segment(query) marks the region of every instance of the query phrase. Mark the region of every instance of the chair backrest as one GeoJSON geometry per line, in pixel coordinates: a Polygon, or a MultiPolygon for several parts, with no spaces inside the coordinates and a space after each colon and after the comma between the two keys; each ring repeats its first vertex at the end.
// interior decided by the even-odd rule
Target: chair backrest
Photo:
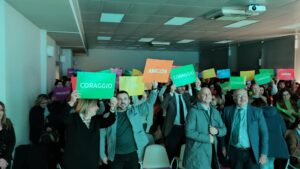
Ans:
{"type": "Polygon", "coordinates": [[[183,168],[182,164],[183,159],[185,150],[185,145],[184,143],[181,147],[179,161],[179,169],[184,169],[184,166],[183,168]]]}
{"type": "Polygon", "coordinates": [[[164,147],[161,145],[153,144],[155,145],[151,145],[146,148],[144,157],[143,162],[143,168],[151,169],[160,168],[168,168],[170,167],[170,163],[168,157],[165,147],[164,147]]]}

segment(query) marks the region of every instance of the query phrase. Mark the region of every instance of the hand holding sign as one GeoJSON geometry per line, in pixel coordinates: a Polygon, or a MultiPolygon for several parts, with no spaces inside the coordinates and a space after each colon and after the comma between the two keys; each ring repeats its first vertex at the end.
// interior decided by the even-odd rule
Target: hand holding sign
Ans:
{"type": "Polygon", "coordinates": [[[112,97],[110,100],[109,107],[110,105],[110,110],[111,112],[115,112],[117,105],[118,102],[116,97],[112,97]]]}
{"type": "Polygon", "coordinates": [[[71,107],[75,104],[78,98],[80,98],[80,97],[79,93],[75,90],[71,93],[71,98],[69,102],[68,103],[71,107]]]}
{"type": "Polygon", "coordinates": [[[196,80],[195,85],[198,89],[199,88],[201,87],[201,82],[199,78],[197,76],[196,80]]]}
{"type": "Polygon", "coordinates": [[[152,88],[153,90],[157,89],[158,85],[158,82],[157,81],[153,81],[152,84],[152,88]]]}
{"type": "Polygon", "coordinates": [[[170,89],[170,92],[173,93],[174,93],[176,89],[176,85],[174,84],[173,84],[170,89]]]}

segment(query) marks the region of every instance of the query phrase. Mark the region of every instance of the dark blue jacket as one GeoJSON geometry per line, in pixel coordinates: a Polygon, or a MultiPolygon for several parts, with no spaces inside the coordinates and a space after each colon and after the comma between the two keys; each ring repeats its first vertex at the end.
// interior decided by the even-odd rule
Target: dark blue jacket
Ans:
{"type": "Polygon", "coordinates": [[[262,107],[264,115],[268,129],[269,135],[269,148],[268,157],[271,157],[288,159],[289,155],[288,148],[284,138],[286,130],[286,126],[282,118],[275,107],[267,106],[263,107],[262,107]]]}
{"type": "MultiPolygon", "coordinates": [[[[262,109],[249,105],[248,104],[247,111],[247,120],[248,132],[250,143],[251,148],[257,163],[259,162],[259,159],[260,155],[265,154],[263,155],[268,155],[268,131],[264,117],[262,111],[262,109]]],[[[223,146],[227,146],[227,152],[229,152],[229,156],[233,156],[235,154],[230,154],[230,138],[234,119],[236,110],[236,105],[233,106],[225,107],[223,117],[223,119],[227,129],[227,135],[224,141],[223,142],[223,146]]]]}

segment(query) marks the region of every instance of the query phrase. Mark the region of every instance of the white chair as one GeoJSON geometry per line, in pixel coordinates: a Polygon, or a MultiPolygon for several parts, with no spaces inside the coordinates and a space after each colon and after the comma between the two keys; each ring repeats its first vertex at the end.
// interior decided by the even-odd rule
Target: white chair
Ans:
{"type": "Polygon", "coordinates": [[[144,169],[149,169],[166,168],[171,168],[167,153],[165,147],[161,146],[163,145],[153,144],[155,145],[151,145],[146,148],[143,161],[141,164],[141,168],[144,169]]]}
{"type": "Polygon", "coordinates": [[[181,147],[180,154],[180,156],[178,160],[178,168],[180,169],[184,169],[184,167],[182,165],[184,155],[185,149],[185,145],[184,143],[181,147]]]}
{"type": "Polygon", "coordinates": [[[285,169],[299,169],[297,167],[293,166],[290,162],[290,158],[297,158],[299,161],[300,157],[293,156],[289,156],[291,157],[289,158],[285,169]]]}

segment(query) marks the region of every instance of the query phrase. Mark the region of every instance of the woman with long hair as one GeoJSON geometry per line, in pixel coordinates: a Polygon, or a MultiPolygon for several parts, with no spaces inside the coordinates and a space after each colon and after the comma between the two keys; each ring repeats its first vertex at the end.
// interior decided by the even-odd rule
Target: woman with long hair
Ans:
{"type": "Polygon", "coordinates": [[[300,116],[300,114],[298,110],[297,103],[292,99],[291,98],[292,94],[290,90],[286,89],[284,89],[280,91],[279,96],[279,100],[276,105],[277,108],[281,114],[284,119],[286,123],[288,128],[290,128],[292,123],[294,123],[296,118],[299,118],[300,116]]]}
{"type": "Polygon", "coordinates": [[[0,101],[0,168],[3,169],[9,169],[10,167],[12,157],[12,153],[15,145],[16,140],[15,135],[14,129],[11,121],[6,116],[6,112],[4,103],[0,101]]]}
{"type": "Polygon", "coordinates": [[[110,110],[108,113],[104,113],[100,115],[96,115],[97,110],[99,109],[98,104],[99,100],[95,99],[79,99],[79,95],[75,90],[71,95],[71,99],[66,106],[63,113],[65,113],[64,124],[66,125],[65,136],[65,145],[64,160],[63,165],[65,169],[99,169],[99,160],[100,134],[99,129],[108,127],[115,122],[115,116],[114,112],[117,104],[117,99],[113,97],[110,101],[110,110]],[[74,105],[75,109],[75,113],[69,113],[74,105]]]}

